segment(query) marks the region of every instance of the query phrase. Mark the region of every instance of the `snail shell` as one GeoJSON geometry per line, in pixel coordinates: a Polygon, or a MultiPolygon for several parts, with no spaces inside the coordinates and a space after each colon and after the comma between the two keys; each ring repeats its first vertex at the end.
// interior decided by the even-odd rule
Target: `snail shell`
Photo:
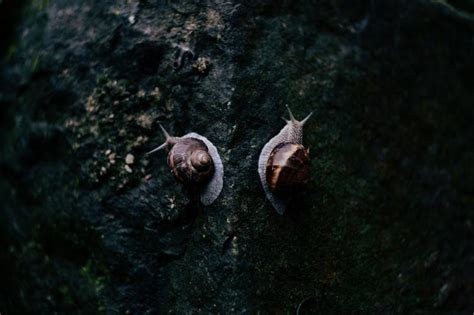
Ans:
{"type": "Polygon", "coordinates": [[[290,194],[301,190],[309,181],[309,171],[310,161],[308,152],[303,145],[288,142],[284,142],[277,145],[273,150],[268,159],[266,167],[266,181],[271,191],[278,195],[290,194]]]}
{"type": "Polygon", "coordinates": [[[208,148],[203,141],[193,138],[183,138],[173,146],[168,155],[168,164],[174,177],[185,186],[196,187],[207,183],[212,177],[214,173],[214,166],[213,161],[208,152],[208,148]]]}
{"type": "Polygon", "coordinates": [[[258,167],[258,171],[265,194],[275,209],[279,214],[283,214],[288,206],[290,194],[302,188],[309,180],[309,152],[302,146],[303,136],[303,127],[312,114],[311,112],[306,118],[301,121],[296,120],[287,105],[290,120],[285,120],[286,124],[277,135],[268,141],[263,148],[259,157],[258,167]]]}
{"type": "Polygon", "coordinates": [[[189,133],[181,137],[173,137],[168,134],[164,128],[160,124],[160,127],[165,135],[167,141],[147,154],[150,154],[166,147],[172,145],[167,161],[172,173],[177,180],[190,190],[199,192],[201,202],[206,206],[212,204],[217,198],[222,190],[223,184],[223,175],[224,173],[222,161],[216,147],[206,138],[196,133],[189,133]]]}

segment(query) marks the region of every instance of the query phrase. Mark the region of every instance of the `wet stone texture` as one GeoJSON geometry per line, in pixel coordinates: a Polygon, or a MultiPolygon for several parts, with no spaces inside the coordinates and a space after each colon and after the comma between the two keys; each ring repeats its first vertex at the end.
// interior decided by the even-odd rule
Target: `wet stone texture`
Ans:
{"type": "Polygon", "coordinates": [[[37,0],[15,9],[17,19],[3,48],[0,78],[0,249],[0,314],[102,313],[113,314],[256,314],[281,314],[317,311],[321,313],[471,313],[474,308],[474,123],[474,8],[470,1],[398,0],[326,1],[106,1],[37,0]],[[265,199],[256,170],[260,149],[284,126],[285,104],[289,104],[298,119],[315,112],[305,128],[305,143],[312,157],[310,186],[280,217],[265,199]],[[189,201],[168,170],[165,151],[147,157],[145,153],[165,141],[157,125],[160,121],[174,136],[193,131],[208,137],[219,149],[225,168],[224,192],[214,204],[206,208],[189,201]]]}

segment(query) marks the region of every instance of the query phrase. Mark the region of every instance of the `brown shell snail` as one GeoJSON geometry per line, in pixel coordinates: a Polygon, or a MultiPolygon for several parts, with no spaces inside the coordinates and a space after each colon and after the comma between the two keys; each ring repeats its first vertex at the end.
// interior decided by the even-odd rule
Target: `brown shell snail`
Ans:
{"type": "Polygon", "coordinates": [[[291,195],[298,191],[308,183],[310,178],[310,164],[309,151],[302,145],[303,139],[303,127],[312,114],[311,112],[307,117],[300,121],[296,120],[288,106],[287,107],[290,116],[290,120],[285,119],[286,123],[285,127],[263,147],[259,158],[258,167],[258,171],[265,194],[275,209],[279,214],[283,214],[289,202],[291,195]]]}
{"type": "Polygon", "coordinates": [[[218,198],[223,186],[223,166],[222,161],[215,146],[206,138],[196,133],[189,133],[181,137],[176,137],[170,136],[160,123],[160,127],[166,138],[165,142],[158,147],[147,153],[147,155],[167,147],[171,145],[172,147],[168,155],[167,161],[173,175],[192,195],[199,194],[201,202],[205,205],[210,205],[218,198]]]}

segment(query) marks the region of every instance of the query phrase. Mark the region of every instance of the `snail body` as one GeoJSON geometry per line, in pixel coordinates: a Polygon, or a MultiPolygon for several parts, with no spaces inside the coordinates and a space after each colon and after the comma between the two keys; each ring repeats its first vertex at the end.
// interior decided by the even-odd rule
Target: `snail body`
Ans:
{"type": "Polygon", "coordinates": [[[222,190],[223,184],[223,164],[216,147],[206,138],[196,133],[189,133],[181,137],[171,137],[161,125],[160,126],[166,138],[166,142],[148,153],[149,154],[170,146],[172,146],[167,158],[167,162],[173,176],[192,194],[199,193],[201,202],[206,206],[212,204],[217,198],[222,190]]]}
{"type": "Polygon", "coordinates": [[[258,171],[265,194],[279,215],[284,213],[289,202],[291,195],[300,190],[309,182],[310,176],[310,163],[309,152],[303,145],[303,126],[312,114],[309,114],[306,118],[301,121],[295,119],[290,109],[288,109],[290,120],[285,120],[286,124],[277,135],[267,142],[263,148],[259,157],[258,167],[258,171]]]}

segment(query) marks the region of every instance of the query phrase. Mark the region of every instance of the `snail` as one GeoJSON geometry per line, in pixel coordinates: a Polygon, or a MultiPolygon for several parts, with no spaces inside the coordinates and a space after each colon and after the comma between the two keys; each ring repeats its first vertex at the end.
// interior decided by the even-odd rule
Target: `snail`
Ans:
{"type": "Polygon", "coordinates": [[[264,146],[259,157],[258,166],[258,171],[265,194],[275,209],[280,215],[283,214],[290,200],[291,195],[299,191],[309,182],[310,176],[310,163],[309,152],[303,145],[303,127],[312,114],[311,113],[301,121],[295,119],[289,107],[287,105],[290,120],[286,120],[286,126],[264,146]]]}
{"type": "Polygon", "coordinates": [[[146,154],[150,154],[162,149],[166,148],[170,145],[172,146],[167,158],[167,162],[174,177],[194,196],[199,195],[202,203],[207,206],[213,203],[219,195],[223,186],[223,164],[215,146],[206,138],[196,133],[189,133],[181,137],[171,137],[160,123],[160,127],[164,134],[166,139],[164,143],[146,154]]]}

